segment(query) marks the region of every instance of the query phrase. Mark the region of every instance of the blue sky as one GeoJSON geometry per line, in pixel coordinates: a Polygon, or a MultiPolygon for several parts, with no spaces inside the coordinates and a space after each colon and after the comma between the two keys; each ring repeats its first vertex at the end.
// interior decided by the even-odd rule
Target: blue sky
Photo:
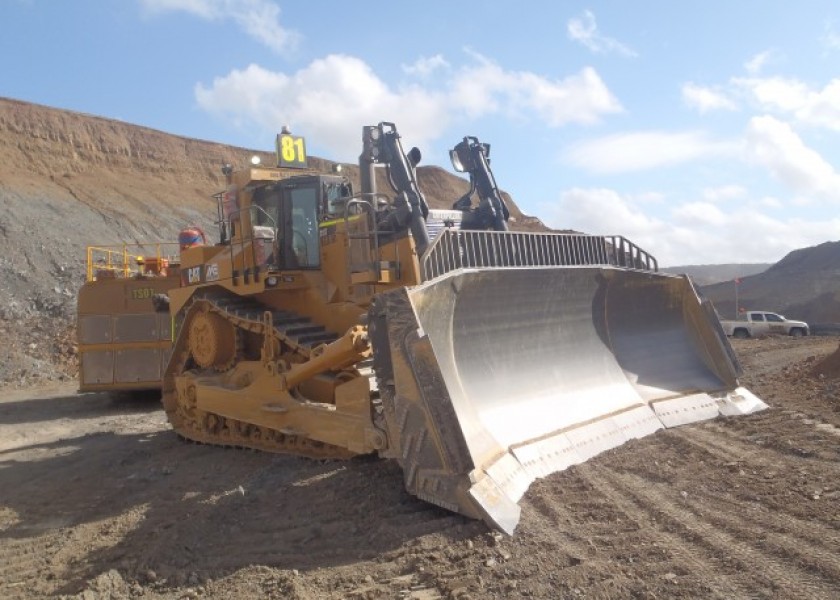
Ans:
{"type": "Polygon", "coordinates": [[[420,146],[426,163],[450,168],[446,151],[468,134],[491,144],[495,178],[524,210],[554,227],[627,236],[668,265],[777,261],[791,250],[840,238],[840,4],[830,1],[650,2],[459,2],[390,3],[366,1],[202,0],[2,0],[4,33],[1,39],[0,96],[117,119],[175,134],[267,151],[283,123],[306,138],[309,154],[354,163],[361,149],[361,126],[387,120],[397,124],[406,146],[420,146]]]}

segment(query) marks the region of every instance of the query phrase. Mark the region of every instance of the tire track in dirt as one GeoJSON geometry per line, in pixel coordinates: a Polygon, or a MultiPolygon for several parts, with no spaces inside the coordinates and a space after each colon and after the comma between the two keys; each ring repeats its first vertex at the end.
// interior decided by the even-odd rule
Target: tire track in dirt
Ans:
{"type": "Polygon", "coordinates": [[[812,427],[819,432],[835,436],[840,436],[840,427],[833,423],[829,423],[816,416],[810,415],[796,410],[784,409],[783,413],[799,420],[804,424],[812,427]]]}
{"type": "MultiPolygon", "coordinates": [[[[684,501],[685,507],[691,509],[697,519],[704,520],[716,528],[736,535],[738,539],[752,539],[757,547],[765,553],[776,555],[782,568],[793,563],[803,572],[803,579],[806,583],[811,581],[814,574],[837,586],[832,588],[835,594],[840,593],[840,540],[837,535],[824,527],[816,528],[811,524],[779,511],[746,511],[742,509],[735,512],[716,510],[709,511],[707,499],[695,500],[690,494],[684,501]],[[762,536],[756,536],[755,531],[762,531],[762,536]]],[[[646,485],[645,480],[631,475],[621,477],[626,480],[635,479],[635,485],[646,485]]],[[[821,589],[814,586],[814,591],[822,593],[821,589]]]]}
{"type": "MultiPolygon", "coordinates": [[[[733,578],[745,576],[750,580],[737,583],[743,596],[755,595],[757,585],[769,591],[776,597],[780,594],[792,598],[835,598],[840,591],[837,581],[823,572],[790,563],[785,552],[777,552],[777,548],[765,549],[762,539],[755,536],[755,532],[734,524],[695,513],[691,507],[672,498],[673,492],[664,493],[645,479],[636,475],[619,473],[602,468],[594,468],[587,474],[596,486],[619,502],[624,498],[631,498],[636,505],[647,512],[659,527],[668,527],[680,538],[677,547],[689,547],[704,554],[719,557],[716,561],[722,569],[731,570],[733,561],[740,565],[740,570],[732,574],[733,578]]],[[[829,574],[833,571],[832,564],[824,565],[829,574]]]]}
{"type": "Polygon", "coordinates": [[[705,519],[716,527],[735,534],[742,539],[756,538],[756,544],[767,552],[775,554],[784,561],[792,560],[802,571],[812,573],[838,585],[836,593],[840,592],[840,538],[824,527],[818,530],[808,523],[777,511],[769,515],[764,511],[748,512],[741,509],[736,513],[719,510],[708,511],[708,505],[701,504],[689,497],[686,501],[686,506],[691,508],[697,518],[705,519]],[[759,539],[755,537],[756,530],[763,532],[759,539]]]}
{"type": "Polygon", "coordinates": [[[698,427],[696,428],[685,428],[674,431],[674,440],[680,444],[686,446],[689,451],[699,450],[719,461],[726,463],[744,463],[748,462],[757,466],[769,466],[776,464],[763,458],[767,453],[766,449],[755,444],[739,442],[736,437],[732,436],[724,442],[716,433],[710,433],[698,427]]]}
{"type": "Polygon", "coordinates": [[[0,565],[8,565],[2,576],[3,581],[23,581],[29,594],[43,597],[57,593],[71,593],[90,576],[100,573],[103,566],[96,558],[105,554],[116,554],[122,540],[144,519],[140,499],[151,493],[142,480],[128,485],[122,476],[113,476],[114,466],[107,457],[114,457],[113,448],[101,452],[92,448],[70,457],[59,468],[40,470],[19,479],[14,494],[9,500],[26,507],[19,522],[4,533],[5,540],[0,545],[0,552],[12,554],[13,560],[6,560],[6,556],[0,555],[0,565]],[[91,478],[79,477],[80,472],[90,474],[91,478]],[[110,477],[98,477],[103,473],[112,473],[110,477]]]}
{"type": "MultiPolygon", "coordinates": [[[[806,520],[782,511],[771,509],[759,503],[740,500],[736,501],[728,498],[715,498],[716,505],[722,509],[728,509],[731,514],[738,513],[738,519],[754,526],[754,531],[768,531],[775,534],[796,535],[797,539],[808,548],[818,548],[825,546],[828,550],[825,560],[835,569],[840,568],[840,531],[827,528],[823,523],[815,524],[813,520],[806,520]]],[[[697,506],[691,502],[699,512],[705,507],[697,506]]]]}
{"type": "MultiPolygon", "coordinates": [[[[534,488],[527,492],[522,502],[523,516],[520,535],[537,537],[541,548],[550,548],[556,554],[566,554],[572,563],[591,554],[593,550],[591,538],[594,532],[591,528],[582,533],[578,532],[577,522],[586,517],[587,513],[578,509],[579,505],[585,504],[588,510],[596,506],[596,500],[592,496],[592,487],[574,472],[562,474],[562,486],[556,485],[556,477],[548,481],[539,481],[534,484],[534,488]]],[[[612,508],[604,503],[607,509],[612,508]]]]}
{"type": "MultiPolygon", "coordinates": [[[[240,475],[236,480],[240,485],[211,494],[194,495],[188,507],[159,504],[150,519],[165,521],[173,511],[189,512],[189,517],[144,542],[143,554],[137,565],[138,570],[151,569],[164,576],[178,575],[173,566],[208,576],[254,564],[261,564],[286,569],[306,569],[318,566],[342,564],[373,557],[398,547],[400,542],[447,529],[464,522],[464,518],[426,504],[408,496],[396,471],[382,461],[318,461],[289,457],[282,457],[240,475]],[[224,543],[225,552],[209,550],[203,546],[211,535],[224,543]]],[[[236,452],[225,452],[234,459],[236,452]]],[[[139,547],[141,539],[131,545],[139,547]]]]}
{"type": "Polygon", "coordinates": [[[56,542],[53,535],[43,535],[36,538],[8,539],[0,545],[0,597],[10,600],[29,597],[33,591],[32,584],[40,579],[47,566],[51,546],[56,542]]]}
{"type": "Polygon", "coordinates": [[[779,456],[774,452],[772,458],[767,458],[768,450],[764,446],[758,445],[753,442],[745,442],[735,434],[725,430],[711,431],[702,427],[689,427],[674,431],[673,441],[678,445],[683,446],[687,452],[696,453],[698,449],[702,454],[707,454],[718,462],[725,463],[749,464],[755,467],[770,467],[779,468],[779,456]]]}
{"type": "Polygon", "coordinates": [[[75,592],[86,579],[118,564],[124,555],[135,551],[121,545],[123,538],[132,538],[134,529],[143,521],[145,506],[166,495],[173,482],[167,475],[180,458],[187,462],[192,458],[172,436],[154,431],[162,411],[147,411],[143,405],[126,409],[101,395],[59,398],[35,407],[54,418],[34,419],[20,427],[28,443],[0,453],[4,478],[4,503],[16,514],[15,522],[0,532],[0,565],[5,566],[0,581],[22,582],[30,597],[45,597],[51,594],[75,592]],[[96,419],[88,419],[88,412],[99,409],[104,414],[96,419]],[[112,431],[95,431],[106,422],[112,431]],[[117,557],[112,562],[98,560],[104,556],[117,557]]]}
{"type": "Polygon", "coordinates": [[[704,450],[712,456],[727,462],[748,462],[752,465],[778,469],[781,463],[789,463],[793,461],[802,467],[802,458],[834,467],[837,463],[836,459],[823,457],[819,453],[799,447],[812,445],[816,442],[832,445],[837,443],[828,436],[832,435],[804,421],[800,423],[792,421],[789,414],[781,414],[771,420],[762,421],[760,434],[762,443],[745,440],[744,436],[754,435],[740,427],[730,427],[725,424],[707,423],[700,427],[686,428],[674,431],[675,437],[684,440],[690,444],[704,450]],[[782,432],[790,442],[797,442],[788,449],[780,445],[779,439],[782,432]],[[773,432],[772,438],[766,432],[773,432]]]}
{"type": "MultiPolygon", "coordinates": [[[[695,542],[692,536],[686,536],[681,532],[662,528],[660,512],[646,502],[634,485],[629,486],[617,480],[609,469],[586,464],[580,471],[583,478],[590,484],[592,488],[620,510],[622,514],[636,523],[646,536],[651,538],[661,547],[666,549],[668,553],[696,578],[706,584],[714,598],[726,599],[737,597],[750,597],[755,590],[733,573],[727,573],[728,569],[717,548],[708,548],[695,542]]],[[[652,485],[650,481],[641,480],[643,488],[652,485]]]]}
{"type": "MultiPolygon", "coordinates": [[[[250,482],[272,467],[269,456],[260,457],[246,451],[221,449],[178,442],[193,458],[195,464],[207,463],[207,480],[199,485],[196,481],[180,480],[177,470],[172,474],[175,488],[158,494],[147,512],[143,527],[125,537],[122,546],[134,552],[129,570],[140,576],[151,569],[162,579],[169,579],[170,584],[183,585],[191,573],[208,575],[221,568],[235,568],[250,564],[263,564],[271,557],[261,553],[264,547],[259,538],[272,533],[283,518],[282,503],[269,513],[263,506],[264,501],[258,498],[250,482]],[[243,523],[258,523],[256,535],[251,536],[243,523]],[[221,469],[215,472],[208,467],[213,463],[221,469]],[[247,460],[237,465],[239,454],[247,460]]],[[[102,564],[113,563],[112,552],[107,552],[96,560],[102,564]]]]}
{"type": "MultiPolygon", "coordinates": [[[[815,571],[836,581],[840,581],[840,533],[828,523],[802,519],[788,513],[784,504],[776,502],[769,507],[758,502],[746,502],[741,497],[738,502],[728,499],[716,499],[731,509],[716,511],[707,518],[726,530],[738,532],[748,538],[758,531],[762,531],[761,546],[785,559],[789,556],[805,569],[815,571]]],[[[739,440],[725,424],[711,423],[701,428],[687,428],[678,432],[678,436],[719,459],[733,459],[747,470],[757,467],[767,470],[766,478],[778,481],[780,472],[806,468],[801,458],[770,448],[757,449],[739,440]]],[[[785,410],[776,418],[776,426],[768,429],[779,432],[778,422],[788,423],[789,428],[801,427],[807,433],[820,432],[819,422],[797,412],[785,410]],[[790,416],[796,417],[802,422],[791,425],[790,416]]],[[[807,461],[833,465],[839,475],[840,469],[836,462],[809,455],[807,461]]],[[[800,501],[817,502],[820,498],[803,494],[794,487],[794,492],[803,495],[800,501]]],[[[695,512],[702,513],[704,508],[691,500],[686,503],[695,507],[695,512]]],[[[826,438],[825,443],[831,444],[831,440],[826,438]]]]}

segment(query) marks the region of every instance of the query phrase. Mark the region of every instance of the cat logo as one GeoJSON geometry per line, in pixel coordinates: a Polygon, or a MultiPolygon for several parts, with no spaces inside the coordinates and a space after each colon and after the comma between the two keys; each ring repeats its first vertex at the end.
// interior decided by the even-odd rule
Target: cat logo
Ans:
{"type": "Polygon", "coordinates": [[[197,284],[202,282],[202,276],[203,266],[195,266],[187,269],[184,273],[185,279],[185,283],[189,285],[197,284]]]}
{"type": "Polygon", "coordinates": [[[205,275],[204,280],[208,282],[213,281],[217,281],[219,278],[219,268],[218,264],[207,264],[205,267],[205,275]]]}

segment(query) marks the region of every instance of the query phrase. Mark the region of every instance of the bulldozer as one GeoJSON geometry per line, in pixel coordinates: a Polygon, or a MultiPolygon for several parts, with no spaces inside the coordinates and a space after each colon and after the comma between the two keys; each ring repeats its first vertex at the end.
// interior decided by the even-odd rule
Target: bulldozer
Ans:
{"type": "Polygon", "coordinates": [[[749,414],[767,406],[738,382],[741,368],[709,304],[686,277],[660,273],[655,258],[622,236],[510,231],[508,210],[490,170],[489,145],[467,136],[450,151],[453,167],[470,177],[470,191],[448,210],[431,210],[417,182],[418,148],[406,152],[394,123],[363,126],[359,191],[343,175],[306,172],[286,177],[289,168],[306,167],[305,140],[288,132],[277,136],[277,166],[252,165],[240,171],[225,165],[226,189],[217,196],[219,243],[188,248],[180,252],[180,285],[167,292],[173,330],[171,355],[162,380],[163,404],[174,431],[192,441],[339,460],[369,453],[396,460],[402,466],[407,492],[512,535],[520,517],[519,501],[533,480],[578,464],[606,450],[661,429],[726,415],[749,414]],[[390,190],[377,191],[376,169],[384,168],[390,190]]]}

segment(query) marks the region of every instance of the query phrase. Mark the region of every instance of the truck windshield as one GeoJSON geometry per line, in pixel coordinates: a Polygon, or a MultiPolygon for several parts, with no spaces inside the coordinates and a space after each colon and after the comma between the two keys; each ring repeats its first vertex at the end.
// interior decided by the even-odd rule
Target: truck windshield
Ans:
{"type": "Polygon", "coordinates": [[[784,320],[783,318],[778,315],[770,313],[768,313],[764,316],[766,316],[766,320],[769,322],[783,322],[784,320]]]}

